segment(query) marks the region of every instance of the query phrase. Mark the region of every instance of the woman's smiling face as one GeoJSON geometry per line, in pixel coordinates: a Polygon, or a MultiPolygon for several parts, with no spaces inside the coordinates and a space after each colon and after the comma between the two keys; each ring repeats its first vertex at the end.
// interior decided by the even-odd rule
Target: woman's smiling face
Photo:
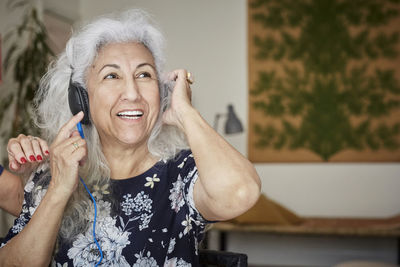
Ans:
{"type": "Polygon", "coordinates": [[[154,58],[151,53],[143,44],[130,42],[132,43],[117,43],[109,44],[101,48],[94,62],[88,71],[87,81],[91,118],[99,133],[103,145],[107,143],[112,145],[119,144],[131,146],[139,146],[146,145],[151,132],[157,120],[160,109],[160,99],[157,72],[155,68],[154,58]]]}

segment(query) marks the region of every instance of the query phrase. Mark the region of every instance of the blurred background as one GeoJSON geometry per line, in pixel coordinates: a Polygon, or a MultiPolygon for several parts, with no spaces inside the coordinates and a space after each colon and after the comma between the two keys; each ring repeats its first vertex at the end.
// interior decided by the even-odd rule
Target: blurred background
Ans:
{"type": "MultiPolygon", "coordinates": [[[[71,0],[67,1],[55,0],[41,0],[31,2],[37,9],[39,19],[46,25],[51,41],[51,48],[56,54],[61,51],[74,26],[104,13],[136,7],[144,9],[151,13],[167,38],[167,70],[186,68],[194,74],[195,82],[193,86],[193,104],[212,126],[217,114],[227,112],[227,105],[232,104],[238,117],[244,126],[244,132],[233,135],[224,135],[223,128],[225,118],[221,117],[217,130],[238,150],[244,155],[248,155],[248,91],[248,2],[244,0],[204,0],[200,1],[192,0],[151,1],[147,0],[71,0]]],[[[396,162],[376,163],[372,162],[366,163],[267,163],[254,163],[262,181],[262,193],[302,217],[339,218],[387,218],[400,214],[400,164],[396,162]]],[[[227,250],[242,252],[249,256],[249,263],[253,265],[296,266],[329,266],[344,260],[358,259],[383,261],[391,263],[398,263],[399,243],[398,238],[364,238],[352,237],[284,235],[263,233],[239,233],[230,233],[226,241],[227,250]]],[[[22,23],[24,14],[23,8],[10,9],[6,0],[0,0],[0,27],[2,60],[4,65],[6,52],[16,39],[3,40],[7,33],[22,23]]],[[[0,89],[0,100],[3,107],[17,104],[6,99],[19,86],[13,79],[13,69],[5,72],[3,65],[0,89]]],[[[3,109],[4,117],[1,122],[2,135],[0,155],[3,159],[7,155],[5,135],[10,134],[15,108],[3,109]]],[[[3,236],[13,219],[2,215],[1,228],[3,236]]],[[[218,234],[210,236],[210,247],[218,249],[218,234]]]]}

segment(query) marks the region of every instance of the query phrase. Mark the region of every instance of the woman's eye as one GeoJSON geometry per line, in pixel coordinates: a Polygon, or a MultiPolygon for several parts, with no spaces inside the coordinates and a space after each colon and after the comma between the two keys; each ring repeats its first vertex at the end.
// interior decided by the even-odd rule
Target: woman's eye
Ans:
{"type": "Polygon", "coordinates": [[[146,72],[141,72],[143,73],[139,73],[137,76],[137,78],[151,78],[152,77],[150,73],[146,72]]]}
{"type": "Polygon", "coordinates": [[[109,73],[111,74],[107,74],[104,78],[105,79],[114,79],[118,78],[118,75],[114,73],[109,73]]]}

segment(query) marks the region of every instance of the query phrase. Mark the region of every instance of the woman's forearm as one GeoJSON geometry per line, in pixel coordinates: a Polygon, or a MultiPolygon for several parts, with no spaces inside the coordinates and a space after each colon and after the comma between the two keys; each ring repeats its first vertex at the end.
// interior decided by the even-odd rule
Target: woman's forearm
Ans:
{"type": "Polygon", "coordinates": [[[23,188],[21,179],[17,176],[11,173],[4,169],[0,177],[0,208],[11,214],[15,216],[19,215],[21,211],[23,196],[23,188]]]}
{"type": "Polygon", "coordinates": [[[68,201],[68,199],[61,194],[50,188],[45,195],[29,222],[21,232],[8,242],[5,246],[0,249],[0,266],[47,266],[49,265],[65,207],[68,201]]]}
{"type": "Polygon", "coordinates": [[[200,178],[195,187],[195,201],[200,211],[207,219],[214,220],[226,220],[241,214],[253,205],[259,197],[261,184],[259,177],[252,164],[242,155],[227,142],[205,121],[195,109],[190,108],[183,113],[186,115],[182,117],[182,125],[194,157],[200,178]]]}

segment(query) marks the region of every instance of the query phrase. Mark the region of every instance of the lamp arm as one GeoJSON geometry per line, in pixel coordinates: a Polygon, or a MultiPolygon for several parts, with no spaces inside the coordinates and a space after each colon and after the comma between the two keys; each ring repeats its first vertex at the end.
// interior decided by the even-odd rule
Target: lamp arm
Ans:
{"type": "Polygon", "coordinates": [[[214,122],[213,127],[216,132],[218,132],[218,124],[220,117],[225,115],[226,114],[218,113],[217,113],[214,118],[214,122]]]}

